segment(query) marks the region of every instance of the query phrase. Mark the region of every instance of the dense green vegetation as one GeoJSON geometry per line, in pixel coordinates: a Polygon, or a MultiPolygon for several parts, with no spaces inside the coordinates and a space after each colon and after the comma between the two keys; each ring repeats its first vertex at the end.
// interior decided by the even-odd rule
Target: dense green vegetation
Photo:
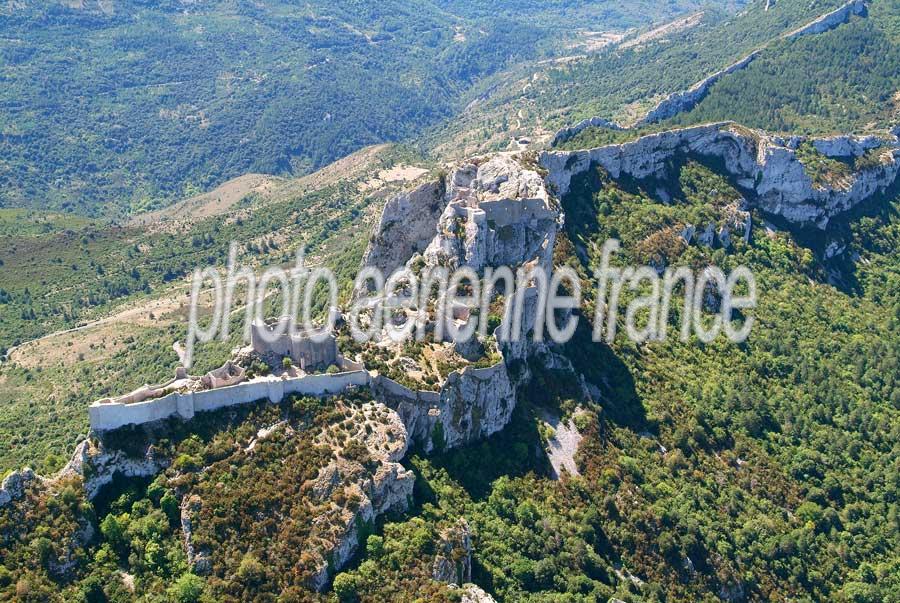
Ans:
{"type": "Polygon", "coordinates": [[[486,11],[456,2],[318,2],[299,4],[284,0],[250,3],[216,2],[192,3],[118,0],[108,13],[92,1],[80,10],[55,1],[5,4],[0,10],[0,157],[0,206],[27,206],[106,215],[150,209],[247,172],[305,174],[368,144],[409,138],[423,127],[439,123],[463,107],[461,95],[477,81],[513,63],[551,53],[555,43],[551,32],[560,27],[621,28],[696,7],[696,0],[681,0],[661,7],[645,2],[633,7],[605,1],[569,16],[551,6],[536,20],[531,14],[532,2],[508,0],[486,11]]]}
{"type": "MultiPolygon", "coordinates": [[[[269,591],[287,601],[310,600],[311,594],[304,586],[314,570],[312,552],[331,537],[330,526],[339,524],[342,508],[353,506],[352,496],[343,496],[343,488],[335,489],[333,500],[319,501],[307,485],[332,458],[332,449],[316,442],[317,435],[342,421],[354,420],[354,410],[370,400],[364,393],[339,399],[289,398],[279,405],[264,403],[204,414],[188,424],[173,420],[149,429],[126,429],[108,435],[105,444],[139,457],[152,442],[155,454],[173,460],[169,468],[152,479],[116,480],[91,503],[84,500],[78,477],[59,484],[55,493],[34,482],[23,501],[0,510],[0,538],[5,552],[0,571],[0,597],[26,601],[70,600],[85,601],[257,601],[269,591]],[[202,578],[190,572],[184,550],[179,497],[188,497],[194,510],[192,541],[197,551],[214,550],[211,576],[202,578]],[[80,531],[93,524],[97,537],[86,543],[80,531]],[[281,425],[265,438],[257,436],[259,428],[281,425]],[[328,522],[320,512],[337,500],[328,522]],[[290,527],[276,523],[276,516],[291,516],[290,527]]],[[[364,447],[352,456],[360,473],[370,461],[364,447]]]]}
{"type": "MultiPolygon", "coordinates": [[[[639,32],[617,44],[566,61],[529,63],[491,76],[473,91],[473,106],[446,126],[430,131],[427,138],[429,145],[445,152],[454,152],[462,143],[479,150],[507,150],[511,135],[531,138],[539,128],[551,134],[560,128],[596,116],[630,124],[670,93],[686,89],[710,74],[720,70],[784,34],[842,4],[841,0],[780,0],[764,11],[765,0],[746,4],[737,16],[716,6],[704,6],[703,14],[690,26],[665,32],[642,42],[634,43],[639,32]]],[[[575,47],[569,52],[582,51],[577,45],[585,42],[583,32],[574,31],[568,40],[575,47]]],[[[878,60],[881,69],[890,69],[892,62],[878,60]]]]}
{"type": "MultiPolygon", "coordinates": [[[[739,241],[729,250],[683,247],[672,263],[701,267],[712,261],[726,269],[743,262],[754,270],[761,287],[756,329],[745,344],[682,342],[672,335],[665,341],[637,346],[620,337],[611,348],[591,343],[585,331],[566,349],[577,370],[603,390],[600,404],[578,399],[572,376],[540,374],[507,430],[484,443],[431,460],[417,459],[423,508],[414,520],[385,526],[383,538],[351,576],[363,601],[382,601],[402,578],[404,586],[428,582],[427,540],[418,539],[463,516],[474,532],[474,580],[503,601],[686,600],[713,600],[730,595],[749,600],[889,601],[900,597],[900,522],[896,505],[900,480],[896,462],[900,411],[897,381],[900,376],[900,271],[897,253],[900,200],[895,197],[852,224],[852,248],[867,260],[849,268],[858,287],[851,293],[822,282],[824,267],[788,232],[767,235],[756,227],[749,245],[739,241]],[[533,409],[571,407],[573,398],[591,410],[577,460],[583,476],[552,483],[531,450],[540,444],[533,409]]],[[[568,254],[614,235],[623,241],[622,264],[644,261],[641,243],[667,225],[716,218],[717,199],[738,194],[708,169],[688,162],[681,171],[679,195],[671,205],[658,202],[637,183],[617,183],[598,173],[582,180],[563,202],[569,218],[558,258],[588,273],[595,260],[580,261],[568,254]]]]}
{"type": "MultiPolygon", "coordinates": [[[[746,344],[683,342],[671,334],[665,341],[636,345],[621,336],[610,346],[589,342],[588,322],[564,352],[602,395],[599,400],[584,400],[573,375],[532,366],[535,382],[524,390],[510,426],[486,441],[428,458],[414,455],[409,462],[417,474],[415,505],[408,515],[374,527],[354,565],[334,580],[342,600],[399,601],[427,593],[430,600],[455,600],[456,594],[430,579],[442,532],[464,517],[473,537],[473,580],[501,601],[704,600],[730,595],[753,600],[781,599],[874,602],[895,600],[900,592],[897,443],[900,426],[900,267],[900,198],[895,191],[835,226],[862,261],[823,265],[807,233],[771,232],[755,226],[749,244],[737,239],[729,249],[680,245],[664,258],[667,263],[701,268],[712,261],[726,270],[743,263],[753,269],[760,287],[755,329],[746,344]],[[546,410],[569,415],[577,404],[586,410],[576,422],[584,437],[576,458],[581,475],[549,480],[538,418],[546,410]]],[[[309,476],[279,482],[294,473],[268,472],[286,458],[318,459],[315,449],[296,448],[305,439],[274,437],[258,454],[248,458],[233,442],[249,442],[258,427],[286,418],[295,426],[323,427],[344,420],[313,401],[245,409],[223,423],[213,414],[154,439],[178,462],[150,486],[96,501],[93,507],[72,497],[31,511],[0,579],[7,589],[19,588],[18,567],[27,567],[26,581],[36,594],[61,586],[72,594],[100,588],[112,601],[123,595],[120,570],[134,576],[137,593],[149,600],[184,589],[186,601],[199,594],[219,600],[273,596],[309,598],[304,573],[292,568],[302,547],[246,548],[278,524],[256,522],[248,508],[280,508],[280,514],[305,512],[286,495],[309,476]],[[204,579],[187,573],[177,525],[167,521],[168,491],[199,494],[217,529],[203,535],[218,553],[214,575],[204,579]],[[61,581],[36,560],[61,553],[34,535],[40,533],[64,543],[77,523],[95,518],[103,536],[79,560],[77,578],[61,581]],[[275,549],[296,552],[265,560],[275,549]]],[[[673,197],[666,204],[654,197],[660,183],[616,182],[598,170],[579,177],[563,204],[569,218],[555,260],[573,265],[588,278],[601,240],[614,235],[624,243],[616,263],[647,262],[647,242],[666,229],[718,220],[739,194],[711,168],[686,160],[668,187],[673,197]]],[[[295,521],[276,530],[280,542],[308,538],[295,521]]],[[[108,444],[131,450],[147,441],[127,432],[108,444]]],[[[671,321],[674,328],[682,314],[677,306],[671,321]]],[[[291,463],[292,472],[313,466],[291,463]]],[[[582,310],[590,317],[593,299],[582,310]]]]}
{"type": "Polygon", "coordinates": [[[866,128],[892,126],[897,122],[900,110],[896,93],[900,86],[900,75],[896,67],[900,62],[900,9],[895,2],[871,2],[867,18],[854,17],[851,22],[827,33],[774,43],[746,69],[723,79],[713,87],[708,97],[694,110],[673,120],[677,125],[731,119],[752,127],[814,134],[862,130],[866,128]]]}
{"type": "MultiPolygon", "coordinates": [[[[562,203],[566,218],[553,260],[574,267],[584,280],[580,331],[559,351],[571,360],[576,374],[529,363],[534,379],[521,391],[511,424],[488,440],[427,456],[415,449],[403,463],[417,475],[409,512],[360,526],[360,552],[321,595],[309,590],[318,551],[359,501],[345,486],[376,465],[346,434],[368,391],[329,400],[293,398],[276,405],[261,403],[106,435],[105,445],[139,456],[150,446],[173,463],[153,479],[115,482],[90,503],[78,478],[31,485],[23,500],[0,508],[0,601],[459,601],[460,593],[431,579],[442,534],[464,518],[472,533],[473,581],[501,602],[784,600],[877,603],[900,599],[900,185],[829,224],[829,231],[780,229],[753,212],[751,238],[708,248],[680,237],[684,225],[722,224],[740,203],[741,193],[714,166],[679,156],[667,182],[614,179],[598,168],[579,175],[562,203]],[[601,244],[610,237],[622,241],[615,265],[751,267],[759,287],[754,330],[746,342],[678,340],[683,308],[674,303],[666,340],[635,344],[622,333],[609,345],[590,342],[594,282],[601,244]],[[546,455],[546,413],[572,417],[583,438],[575,458],[580,475],[551,480],[546,455]],[[355,463],[323,498],[304,486],[336,455],[318,437],[328,430],[350,445],[342,453],[355,463]],[[193,514],[192,543],[212,552],[208,575],[189,571],[180,513],[183,503],[193,514]],[[830,240],[846,245],[845,253],[825,261],[822,252],[830,240]]],[[[126,1],[106,15],[91,1],[81,12],[42,2],[0,7],[0,79],[0,206],[0,218],[0,349],[160,296],[177,294],[195,265],[223,265],[231,240],[241,241],[243,261],[256,267],[290,263],[299,244],[347,282],[359,264],[373,215],[395,187],[365,188],[369,175],[308,189],[287,182],[273,193],[249,195],[225,214],[147,226],[117,225],[70,213],[143,210],[246,170],[302,172],[368,142],[404,137],[455,114],[463,97],[491,90],[461,123],[478,137],[515,113],[522,98],[548,126],[596,115],[632,117],[657,97],[686,86],[765,42],[769,47],[749,69],[723,79],[700,106],[674,123],[737,118],[759,128],[818,133],[885,125],[896,119],[897,3],[873,0],[869,15],[821,36],[772,43],[778,36],[839,2],[778,0],[767,13],[758,2],[738,17],[710,8],[697,26],[630,49],[612,49],[580,61],[540,67],[539,86],[503,88],[498,69],[558,52],[547,36],[592,23],[635,24],[635,8],[608,3],[458,2],[318,5],[126,1]]],[[[46,475],[60,468],[87,429],[86,407],[92,400],[170,377],[177,361],[170,344],[185,337],[183,308],[175,306],[145,322],[125,323],[76,352],[0,368],[0,475],[27,463],[46,475]]],[[[814,182],[831,185],[868,160],[830,160],[805,143],[797,153],[814,182]]],[[[234,315],[230,340],[200,347],[192,374],[220,365],[239,340],[241,315],[234,315]]],[[[635,131],[586,130],[565,144],[568,149],[620,142],[672,123],[635,131]]],[[[365,350],[366,362],[401,380],[411,379],[376,350],[365,350]]],[[[403,149],[369,170],[420,159],[403,149]]],[[[695,4],[685,1],[654,8],[652,16],[673,15],[695,4]]],[[[423,344],[411,344],[404,354],[421,355],[423,344]]]]}

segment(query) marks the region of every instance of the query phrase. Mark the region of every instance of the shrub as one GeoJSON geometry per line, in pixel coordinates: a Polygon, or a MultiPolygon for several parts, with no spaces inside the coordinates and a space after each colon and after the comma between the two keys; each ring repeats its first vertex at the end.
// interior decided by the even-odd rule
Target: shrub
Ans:
{"type": "Polygon", "coordinates": [[[357,577],[346,573],[341,573],[336,576],[333,583],[334,592],[342,603],[348,603],[358,600],[358,581],[357,577]]]}
{"type": "Polygon", "coordinates": [[[181,576],[169,590],[169,596],[179,603],[193,603],[199,601],[204,592],[204,583],[202,579],[194,574],[186,573],[181,576]]]}

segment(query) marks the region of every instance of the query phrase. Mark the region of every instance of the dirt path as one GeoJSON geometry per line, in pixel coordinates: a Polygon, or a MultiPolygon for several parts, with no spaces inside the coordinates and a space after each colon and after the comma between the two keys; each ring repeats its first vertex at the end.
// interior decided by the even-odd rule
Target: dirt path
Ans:
{"type": "Polygon", "coordinates": [[[98,358],[110,356],[117,348],[115,341],[126,335],[129,327],[156,327],[161,328],[170,324],[172,312],[177,312],[188,303],[189,299],[186,294],[187,284],[170,289],[163,297],[146,300],[122,310],[114,314],[91,321],[79,326],[50,333],[11,348],[7,351],[7,361],[26,368],[32,368],[61,361],[65,364],[71,364],[82,358],[98,358]],[[79,337],[70,337],[77,333],[79,337]]]}

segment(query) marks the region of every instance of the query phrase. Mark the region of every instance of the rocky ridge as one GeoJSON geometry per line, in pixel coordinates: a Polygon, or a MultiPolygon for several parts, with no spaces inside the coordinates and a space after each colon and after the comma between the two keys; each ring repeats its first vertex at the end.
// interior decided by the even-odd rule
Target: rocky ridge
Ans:
{"type": "Polygon", "coordinates": [[[866,16],[867,12],[866,0],[851,0],[842,6],[783,36],[788,39],[792,39],[807,35],[813,35],[826,32],[847,22],[851,16],[866,16]]]}
{"type": "Polygon", "coordinates": [[[548,172],[547,180],[560,198],[568,193],[571,179],[594,166],[604,168],[614,179],[624,175],[641,180],[650,179],[660,182],[661,186],[672,176],[669,172],[672,161],[681,155],[719,161],[726,172],[747,196],[749,206],[797,225],[825,229],[832,218],[849,210],[894,184],[900,165],[900,145],[897,138],[883,140],[873,137],[840,136],[823,139],[810,139],[798,136],[787,138],[768,135],[727,121],[652,134],[627,143],[577,151],[547,151],[540,156],[540,163],[548,172]],[[874,160],[834,184],[815,183],[797,152],[804,142],[809,142],[825,157],[847,160],[875,154],[874,160]]]}
{"type": "MultiPolygon", "coordinates": [[[[398,264],[413,269],[469,267],[477,271],[494,266],[518,267],[530,263],[550,270],[556,234],[561,225],[562,216],[559,207],[536,168],[524,165],[522,156],[502,154],[461,163],[450,171],[443,182],[421,185],[417,190],[442,190],[446,206],[430,226],[431,240],[421,252],[414,251],[404,238],[394,241],[378,230],[372,238],[365,256],[367,262],[381,261],[381,266],[398,264]]],[[[503,361],[486,368],[469,367],[450,373],[438,392],[414,391],[382,376],[374,379],[373,388],[376,397],[399,413],[411,438],[427,452],[439,445],[445,450],[486,437],[502,429],[509,421],[516,404],[516,387],[528,379],[527,369],[512,374],[510,366],[523,364],[531,349],[524,337],[516,342],[498,342],[503,361]]],[[[379,224],[392,224],[403,217],[394,214],[400,206],[413,213],[433,214],[432,197],[428,194],[405,196],[402,202],[389,201],[379,224]]],[[[536,299],[526,295],[522,332],[527,333],[533,327],[536,299]]],[[[422,231],[414,236],[420,239],[426,227],[422,221],[422,231]]]]}
{"type": "Polygon", "coordinates": [[[634,124],[634,127],[660,122],[692,109],[698,105],[708,94],[711,87],[722,78],[730,74],[743,69],[760,56],[762,50],[757,50],[729,66],[708,76],[695,84],[689,89],[672,93],[659,103],[642,118],[634,124]]]}
{"type": "MultiPolygon", "coordinates": [[[[765,47],[753,51],[730,65],[700,80],[687,89],[671,93],[630,126],[624,127],[601,117],[594,117],[561,129],[553,137],[551,147],[570,139],[585,129],[592,127],[615,130],[627,130],[661,122],[693,109],[707,96],[712,86],[725,76],[744,69],[760,56],[765,47]]],[[[796,29],[780,37],[791,40],[804,36],[824,33],[848,22],[851,16],[867,16],[866,0],[852,0],[831,12],[827,13],[796,29]]],[[[767,3],[765,8],[767,12],[771,6],[767,3]]]]}

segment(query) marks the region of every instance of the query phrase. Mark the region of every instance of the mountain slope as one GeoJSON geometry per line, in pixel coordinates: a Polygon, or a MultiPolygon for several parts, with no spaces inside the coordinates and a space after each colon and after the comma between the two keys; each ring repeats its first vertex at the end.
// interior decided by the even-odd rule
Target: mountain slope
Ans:
{"type": "Polygon", "coordinates": [[[886,129],[900,122],[900,75],[896,66],[900,63],[900,8],[897,3],[874,0],[868,6],[866,18],[855,17],[848,23],[823,34],[781,41],[767,48],[755,62],[744,70],[723,79],[712,88],[709,95],[692,111],[675,118],[671,123],[684,124],[733,119],[751,127],[810,134],[886,129]]]}
{"type": "MultiPolygon", "coordinates": [[[[451,3],[389,1],[371,4],[319,1],[300,5],[282,0],[249,3],[220,0],[203,2],[112,0],[105,2],[10,2],[0,7],[0,79],[0,206],[28,206],[100,214],[118,214],[153,208],[215,186],[228,179],[249,172],[302,175],[367,145],[404,139],[458,111],[458,97],[476,81],[515,62],[549,53],[554,44],[548,16],[535,25],[528,14],[532,3],[506,0],[501,14],[485,15],[451,3]]],[[[684,0],[648,14],[633,8],[557,17],[559,25],[576,21],[598,29],[623,27],[696,6],[694,0],[684,0]]]]}

